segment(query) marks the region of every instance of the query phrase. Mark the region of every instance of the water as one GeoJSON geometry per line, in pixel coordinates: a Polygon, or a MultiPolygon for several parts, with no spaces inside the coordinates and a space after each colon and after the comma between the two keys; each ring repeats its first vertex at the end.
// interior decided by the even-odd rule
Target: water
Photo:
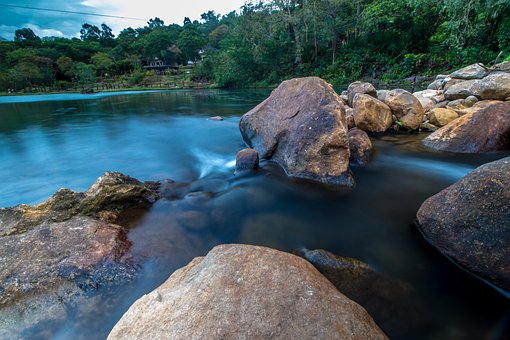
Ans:
{"type": "MultiPolygon", "coordinates": [[[[55,338],[104,338],[133,301],[158,286],[176,269],[186,264],[194,257],[206,254],[214,245],[225,243],[242,243],[264,245],[288,251],[304,247],[311,249],[322,248],[338,254],[358,258],[383,273],[413,286],[413,301],[405,301],[417,311],[402,319],[400,330],[387,330],[391,338],[440,339],[502,339],[508,336],[510,305],[506,298],[488,285],[459,269],[427,244],[413,225],[416,212],[424,200],[457,180],[479,165],[506,155],[500,154],[479,156],[429,152],[421,147],[419,141],[424,135],[387,135],[372,138],[378,153],[367,168],[353,167],[358,187],[351,193],[330,190],[320,185],[286,178],[279,166],[265,161],[259,171],[233,175],[235,152],[245,147],[237,127],[240,116],[266,97],[268,91],[240,92],[201,90],[88,95],[62,95],[0,98],[0,182],[2,186],[1,206],[40,203],[62,186],[83,192],[105,171],[119,171],[143,180],[161,180],[167,178],[191,183],[195,193],[177,201],[161,200],[145,215],[131,222],[129,236],[133,244],[132,253],[142,266],[140,279],[117,289],[98,292],[101,296],[92,309],[70,310],[68,320],[45,326],[55,338]],[[225,121],[213,121],[206,118],[218,115],[225,116],[225,121]]],[[[39,329],[35,328],[24,335],[37,337],[39,329]]]]}

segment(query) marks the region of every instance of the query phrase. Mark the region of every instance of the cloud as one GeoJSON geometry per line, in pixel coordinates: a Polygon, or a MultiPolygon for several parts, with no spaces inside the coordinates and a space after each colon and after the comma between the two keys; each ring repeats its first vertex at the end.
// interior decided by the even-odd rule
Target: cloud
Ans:
{"type": "Polygon", "coordinates": [[[58,30],[54,29],[44,29],[34,24],[32,24],[28,23],[22,26],[30,28],[37,36],[43,37],[46,36],[61,37],[65,37],[64,33],[58,30]]]}
{"type": "Polygon", "coordinates": [[[28,9],[3,7],[0,11],[0,36],[9,39],[13,39],[15,30],[30,25],[37,28],[40,36],[51,35],[73,37],[78,35],[83,23],[88,23],[99,26],[104,23],[111,27],[116,36],[122,29],[129,27],[135,28],[144,26],[150,18],[159,17],[167,24],[175,23],[182,24],[184,17],[188,17],[192,20],[199,20],[202,13],[213,10],[217,13],[225,14],[238,9],[244,4],[245,0],[212,0],[208,1],[198,0],[146,0],[142,1],[122,0],[72,0],[68,1],[56,0],[20,0],[9,2],[15,5],[89,13],[101,14],[143,19],[137,20],[91,16],[83,14],[75,14],[33,10],[28,9]]]}

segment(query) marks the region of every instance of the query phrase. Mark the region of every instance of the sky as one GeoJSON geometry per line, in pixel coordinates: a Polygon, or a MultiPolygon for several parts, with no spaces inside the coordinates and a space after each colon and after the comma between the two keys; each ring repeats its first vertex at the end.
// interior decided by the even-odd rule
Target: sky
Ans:
{"type": "Polygon", "coordinates": [[[115,36],[124,28],[131,27],[135,28],[146,26],[146,22],[151,18],[158,17],[167,24],[176,23],[182,25],[185,16],[193,20],[200,20],[200,15],[211,10],[223,15],[233,11],[238,11],[246,0],[99,0],[0,0],[0,5],[12,5],[101,14],[141,19],[143,20],[123,19],[44,11],[4,7],[0,6],[0,38],[12,40],[16,29],[27,27],[33,30],[38,36],[79,37],[79,32],[83,23],[87,23],[99,26],[103,23],[111,27],[115,36]]]}

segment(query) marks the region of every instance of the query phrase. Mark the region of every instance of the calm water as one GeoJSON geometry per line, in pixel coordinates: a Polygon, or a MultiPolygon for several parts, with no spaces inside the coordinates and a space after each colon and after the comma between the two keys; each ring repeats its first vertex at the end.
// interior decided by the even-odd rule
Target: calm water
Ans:
{"type": "MultiPolygon", "coordinates": [[[[133,222],[129,235],[133,242],[132,253],[142,266],[140,280],[111,291],[98,291],[101,296],[92,309],[70,310],[68,321],[43,326],[55,338],[104,338],[116,322],[134,300],[158,286],[176,269],[188,263],[193,257],[206,254],[214,245],[225,243],[243,243],[265,245],[288,251],[303,247],[312,249],[323,248],[340,255],[351,256],[366,262],[381,272],[407,283],[414,288],[409,301],[401,301],[416,312],[402,317],[400,330],[386,329],[391,337],[406,339],[504,339],[508,334],[510,304],[506,298],[487,285],[459,269],[426,244],[413,226],[414,215],[424,200],[454,182],[479,165],[507,155],[460,156],[423,150],[419,142],[423,135],[390,135],[373,138],[378,153],[367,168],[353,168],[358,187],[350,194],[329,190],[319,185],[289,180],[275,164],[265,162],[259,171],[233,176],[235,153],[245,147],[237,127],[239,117],[265,98],[266,92],[189,91],[13,97],[0,97],[0,183],[2,187],[0,206],[40,203],[62,186],[83,192],[105,171],[120,171],[142,180],[173,180],[191,182],[194,193],[179,201],[160,200],[145,216],[133,222]],[[224,121],[211,121],[206,118],[218,115],[226,117],[224,121]]],[[[38,336],[36,329],[23,335],[29,337],[38,336]]]]}

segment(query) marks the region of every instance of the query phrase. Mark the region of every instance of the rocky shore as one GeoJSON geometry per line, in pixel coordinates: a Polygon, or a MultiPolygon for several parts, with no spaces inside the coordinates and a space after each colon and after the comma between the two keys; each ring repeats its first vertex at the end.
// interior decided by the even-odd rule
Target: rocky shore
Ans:
{"type": "MultiPolygon", "coordinates": [[[[110,333],[109,339],[140,338],[313,338],[386,339],[388,334],[400,334],[406,326],[399,323],[400,315],[415,313],[420,320],[420,302],[410,285],[382,274],[359,260],[337,256],[324,250],[297,250],[295,255],[263,247],[243,245],[220,245],[177,271],[160,287],[137,300],[110,333]]],[[[285,81],[264,101],[241,118],[238,129],[249,148],[241,150],[237,157],[236,173],[257,170],[259,160],[276,162],[290,177],[354,191],[355,181],[351,168],[369,165],[374,149],[369,137],[394,131],[435,131],[425,136],[422,143],[433,152],[483,153],[510,150],[510,63],[506,62],[490,68],[477,64],[437,78],[426,90],[413,93],[400,89],[378,90],[370,83],[354,82],[340,96],[322,78],[310,77],[285,81]]],[[[0,338],[51,320],[65,319],[68,306],[83,304],[98,290],[127,283],[138,275],[137,261],[130,253],[131,243],[127,237],[130,220],[145,213],[158,199],[181,200],[188,192],[191,184],[169,181],[143,182],[119,173],[107,172],[84,193],[61,189],[45,202],[36,206],[23,205],[0,209],[0,338]]],[[[417,213],[417,224],[425,239],[443,254],[463,268],[504,291],[510,291],[510,158],[504,158],[478,168],[456,183],[425,201],[417,213]]],[[[189,214],[175,219],[191,218],[189,214]]]]}

